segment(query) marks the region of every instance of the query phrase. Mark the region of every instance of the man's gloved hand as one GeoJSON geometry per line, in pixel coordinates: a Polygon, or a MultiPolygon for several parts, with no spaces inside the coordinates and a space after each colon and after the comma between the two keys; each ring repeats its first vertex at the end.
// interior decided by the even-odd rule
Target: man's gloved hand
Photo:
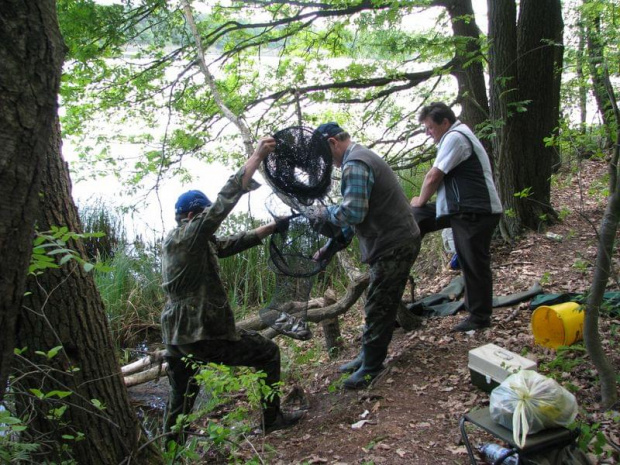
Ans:
{"type": "Polygon", "coordinates": [[[276,217],[275,220],[276,225],[275,228],[275,233],[277,233],[282,234],[287,232],[289,228],[290,222],[290,221],[295,215],[291,215],[287,216],[281,217],[276,217]]]}
{"type": "Polygon", "coordinates": [[[313,205],[304,208],[301,212],[303,215],[305,217],[312,222],[313,221],[317,221],[322,219],[325,217],[326,211],[325,207],[318,205],[313,205]]]}

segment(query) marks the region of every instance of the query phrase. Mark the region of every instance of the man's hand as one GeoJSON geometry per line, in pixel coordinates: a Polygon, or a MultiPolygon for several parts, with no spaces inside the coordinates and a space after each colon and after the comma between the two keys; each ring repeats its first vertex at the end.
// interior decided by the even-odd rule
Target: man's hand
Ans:
{"type": "Polygon", "coordinates": [[[326,211],[325,207],[318,205],[313,205],[303,209],[301,213],[305,217],[312,222],[323,219],[326,215],[326,211]]]}
{"type": "Polygon", "coordinates": [[[412,207],[423,207],[428,202],[438,189],[439,186],[443,180],[445,175],[441,170],[433,166],[426,175],[419,196],[412,199],[410,203],[412,207]]]}
{"type": "Polygon", "coordinates": [[[275,220],[275,226],[274,233],[279,233],[281,234],[287,232],[289,228],[290,221],[294,216],[295,215],[290,215],[288,216],[280,217],[276,217],[275,220]]]}
{"type": "Polygon", "coordinates": [[[274,138],[270,136],[268,136],[260,139],[254,153],[254,155],[258,157],[260,161],[264,160],[267,156],[275,150],[276,142],[274,138]]]}
{"type": "Polygon", "coordinates": [[[425,203],[422,202],[420,197],[418,196],[414,197],[413,197],[410,203],[411,206],[416,207],[423,207],[425,203]]]}
{"type": "Polygon", "coordinates": [[[312,257],[314,261],[318,262],[322,260],[324,255],[325,255],[328,247],[328,244],[326,244],[326,245],[322,247],[314,253],[313,257],[312,257]]]}
{"type": "Polygon", "coordinates": [[[275,150],[276,143],[274,138],[270,136],[261,138],[254,152],[245,164],[245,172],[241,180],[243,189],[247,189],[254,174],[262,162],[269,154],[275,150]]]}

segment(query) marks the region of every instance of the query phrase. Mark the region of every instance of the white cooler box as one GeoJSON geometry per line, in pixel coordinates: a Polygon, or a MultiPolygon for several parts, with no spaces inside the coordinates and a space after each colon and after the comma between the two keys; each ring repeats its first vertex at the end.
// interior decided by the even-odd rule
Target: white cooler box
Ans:
{"type": "Polygon", "coordinates": [[[536,362],[493,344],[488,344],[469,351],[468,362],[468,367],[470,371],[472,383],[476,386],[485,391],[489,392],[499,385],[500,383],[510,375],[520,370],[536,370],[537,366],[536,362]]]}

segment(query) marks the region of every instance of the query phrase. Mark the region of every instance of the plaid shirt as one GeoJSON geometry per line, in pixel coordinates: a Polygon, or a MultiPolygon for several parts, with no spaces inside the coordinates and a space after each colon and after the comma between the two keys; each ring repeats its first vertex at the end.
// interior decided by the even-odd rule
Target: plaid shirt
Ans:
{"type": "Polygon", "coordinates": [[[343,233],[348,241],[354,236],[354,226],[362,222],[365,218],[368,212],[370,195],[374,184],[374,175],[369,166],[360,161],[355,161],[347,162],[347,156],[355,144],[351,144],[344,155],[342,172],[341,189],[343,200],[341,204],[336,206],[331,206],[327,208],[328,216],[328,220],[332,223],[343,228],[343,233]]]}

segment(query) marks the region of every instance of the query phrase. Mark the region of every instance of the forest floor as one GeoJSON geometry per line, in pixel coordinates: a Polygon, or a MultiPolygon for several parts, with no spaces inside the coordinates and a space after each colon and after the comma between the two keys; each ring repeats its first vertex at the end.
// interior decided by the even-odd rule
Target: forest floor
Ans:
{"type": "MultiPolygon", "coordinates": [[[[528,301],[513,306],[494,309],[491,328],[469,333],[450,333],[450,328],[464,316],[463,311],[454,316],[424,319],[421,328],[408,332],[397,329],[390,347],[386,371],[368,390],[350,391],[338,388],[342,376],[337,370],[338,366],[356,356],[360,343],[360,326],[363,322],[360,303],[341,318],[343,348],[338,357],[332,360],[325,353],[317,363],[296,367],[293,379],[286,380],[285,392],[294,384],[302,387],[309,402],[309,410],[300,423],[291,429],[251,438],[236,453],[240,461],[258,451],[266,464],[468,464],[469,460],[459,429],[459,418],[471,409],[489,405],[489,394],[472,385],[468,365],[468,352],[477,347],[491,343],[538,361],[538,372],[554,375],[575,393],[579,407],[578,419],[587,439],[591,434],[590,455],[593,464],[610,464],[620,462],[618,451],[605,445],[603,453],[594,454],[595,435],[600,433],[620,444],[620,407],[615,406],[615,416],[601,411],[597,374],[581,342],[562,353],[535,345],[531,329],[531,312],[528,301]],[[363,419],[368,421],[356,428],[352,427],[363,419]]],[[[538,280],[546,293],[581,293],[589,290],[597,247],[595,228],[599,227],[605,206],[604,193],[606,165],[603,161],[585,161],[578,169],[556,175],[552,187],[552,204],[564,219],[543,232],[527,232],[511,245],[497,240],[492,246],[494,291],[499,296],[525,291],[538,280]],[[562,235],[560,243],[545,237],[546,231],[562,235]]],[[[449,257],[440,257],[442,264],[438,266],[437,257],[424,253],[425,237],[423,252],[414,267],[416,275],[416,298],[437,293],[459,273],[445,269],[449,257]]],[[[616,371],[620,374],[620,355],[618,334],[620,317],[606,315],[599,319],[604,348],[616,371]]],[[[130,390],[135,400],[147,388],[138,386],[130,390]]],[[[472,430],[470,435],[474,445],[484,438],[472,430]]],[[[619,290],[618,280],[610,280],[607,290],[619,290]]],[[[617,253],[614,258],[615,271],[619,269],[620,260],[617,253]]],[[[321,330],[317,326],[314,339],[322,340],[321,330]]]]}

